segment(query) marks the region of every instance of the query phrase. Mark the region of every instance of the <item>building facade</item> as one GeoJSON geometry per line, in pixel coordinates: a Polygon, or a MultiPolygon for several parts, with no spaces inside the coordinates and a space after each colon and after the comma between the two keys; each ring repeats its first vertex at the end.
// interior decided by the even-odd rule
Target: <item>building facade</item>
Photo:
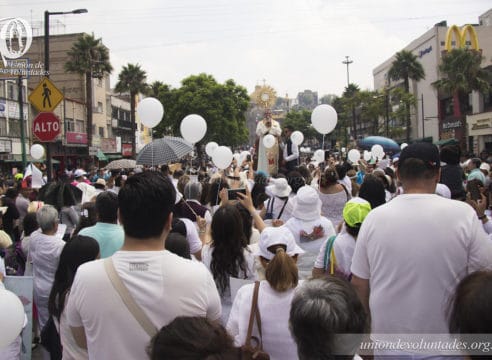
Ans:
{"type": "MultiPolygon", "coordinates": [[[[23,163],[21,158],[22,150],[21,127],[19,97],[19,80],[7,76],[0,80],[0,152],[1,170],[6,171],[13,167],[18,167],[23,163]]],[[[31,135],[29,123],[29,107],[26,99],[27,89],[27,81],[22,78],[21,85],[23,109],[24,133],[24,145],[31,135]]],[[[29,147],[25,145],[26,155],[29,151],[29,147]]]]}
{"type": "MultiPolygon", "coordinates": [[[[472,122],[483,117],[482,113],[490,111],[490,99],[476,92],[470,94],[465,114],[459,118],[453,116],[453,100],[451,94],[440,94],[431,84],[440,79],[438,68],[445,50],[447,33],[449,28],[448,23],[444,21],[437,24],[421,36],[410,43],[404,50],[410,51],[417,56],[425,72],[425,79],[415,82],[410,79],[410,91],[417,100],[417,106],[412,109],[411,126],[411,139],[415,140],[430,137],[435,142],[453,138],[461,142],[463,146],[476,153],[487,147],[492,149],[492,138],[472,139],[475,137],[484,136],[484,127],[477,133],[469,127],[468,118],[472,122]]],[[[479,23],[473,25],[478,37],[479,46],[484,57],[482,67],[488,69],[492,68],[492,9],[479,17],[479,23]]],[[[375,68],[373,72],[375,90],[383,91],[385,89],[400,86],[402,81],[395,82],[390,80],[387,74],[395,58],[394,56],[375,68]]],[[[490,132],[492,136],[492,127],[490,132]]]]}

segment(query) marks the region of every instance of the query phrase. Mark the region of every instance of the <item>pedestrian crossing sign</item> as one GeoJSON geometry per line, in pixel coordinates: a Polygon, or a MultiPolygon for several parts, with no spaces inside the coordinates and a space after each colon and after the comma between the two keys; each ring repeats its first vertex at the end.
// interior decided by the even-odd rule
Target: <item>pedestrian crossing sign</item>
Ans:
{"type": "Polygon", "coordinates": [[[36,87],[30,94],[29,99],[32,105],[36,107],[38,111],[43,112],[50,112],[54,110],[64,97],[63,95],[48,78],[44,78],[36,87]]]}

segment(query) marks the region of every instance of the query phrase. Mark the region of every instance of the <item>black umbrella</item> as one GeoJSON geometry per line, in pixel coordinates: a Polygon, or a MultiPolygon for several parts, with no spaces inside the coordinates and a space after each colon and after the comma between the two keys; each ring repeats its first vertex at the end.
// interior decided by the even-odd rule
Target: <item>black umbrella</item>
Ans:
{"type": "Polygon", "coordinates": [[[39,200],[43,201],[47,204],[53,205],[59,210],[65,206],[72,206],[77,204],[81,202],[82,196],[82,191],[74,185],[60,181],[49,183],[41,188],[38,196],[39,200]]]}
{"type": "Polygon", "coordinates": [[[157,139],[146,145],[138,154],[136,160],[136,164],[147,165],[160,165],[178,161],[193,150],[193,146],[182,138],[166,136],[160,139],[157,139]]]}

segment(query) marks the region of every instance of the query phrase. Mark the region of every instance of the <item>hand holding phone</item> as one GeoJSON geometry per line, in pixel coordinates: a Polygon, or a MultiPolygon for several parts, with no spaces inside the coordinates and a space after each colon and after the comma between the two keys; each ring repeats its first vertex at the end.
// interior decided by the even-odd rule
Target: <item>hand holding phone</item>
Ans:
{"type": "Polygon", "coordinates": [[[241,193],[245,195],[246,195],[246,189],[244,188],[241,188],[237,189],[228,189],[228,200],[236,200],[240,197],[237,196],[237,193],[241,193]]]}

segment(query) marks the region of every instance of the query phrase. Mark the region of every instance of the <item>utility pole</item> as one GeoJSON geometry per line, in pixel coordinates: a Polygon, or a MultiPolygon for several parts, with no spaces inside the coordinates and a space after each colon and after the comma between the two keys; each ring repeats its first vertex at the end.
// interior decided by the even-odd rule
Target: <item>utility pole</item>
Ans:
{"type": "Polygon", "coordinates": [[[349,65],[353,63],[353,60],[351,60],[350,61],[349,56],[345,56],[346,59],[343,61],[341,62],[346,65],[347,82],[347,87],[348,87],[350,83],[349,76],[349,65]]]}
{"type": "Polygon", "coordinates": [[[23,86],[22,75],[19,75],[18,80],[17,87],[18,85],[18,103],[19,109],[20,125],[21,145],[22,163],[23,171],[25,171],[27,162],[26,157],[25,131],[24,113],[23,94],[23,86]]]}
{"type": "MultiPolygon", "coordinates": [[[[352,116],[353,132],[352,136],[353,136],[354,141],[357,141],[356,119],[355,109],[354,105],[352,105],[352,116]]],[[[349,75],[349,65],[354,61],[349,59],[349,56],[345,56],[345,60],[341,62],[346,65],[347,81],[347,90],[348,90],[350,82],[349,75]]],[[[354,94],[352,94],[353,98],[354,94]]]]}
{"type": "Polygon", "coordinates": [[[424,96],[422,92],[421,97],[421,107],[422,125],[422,140],[424,140],[425,136],[425,126],[424,109],[424,96]]]}

